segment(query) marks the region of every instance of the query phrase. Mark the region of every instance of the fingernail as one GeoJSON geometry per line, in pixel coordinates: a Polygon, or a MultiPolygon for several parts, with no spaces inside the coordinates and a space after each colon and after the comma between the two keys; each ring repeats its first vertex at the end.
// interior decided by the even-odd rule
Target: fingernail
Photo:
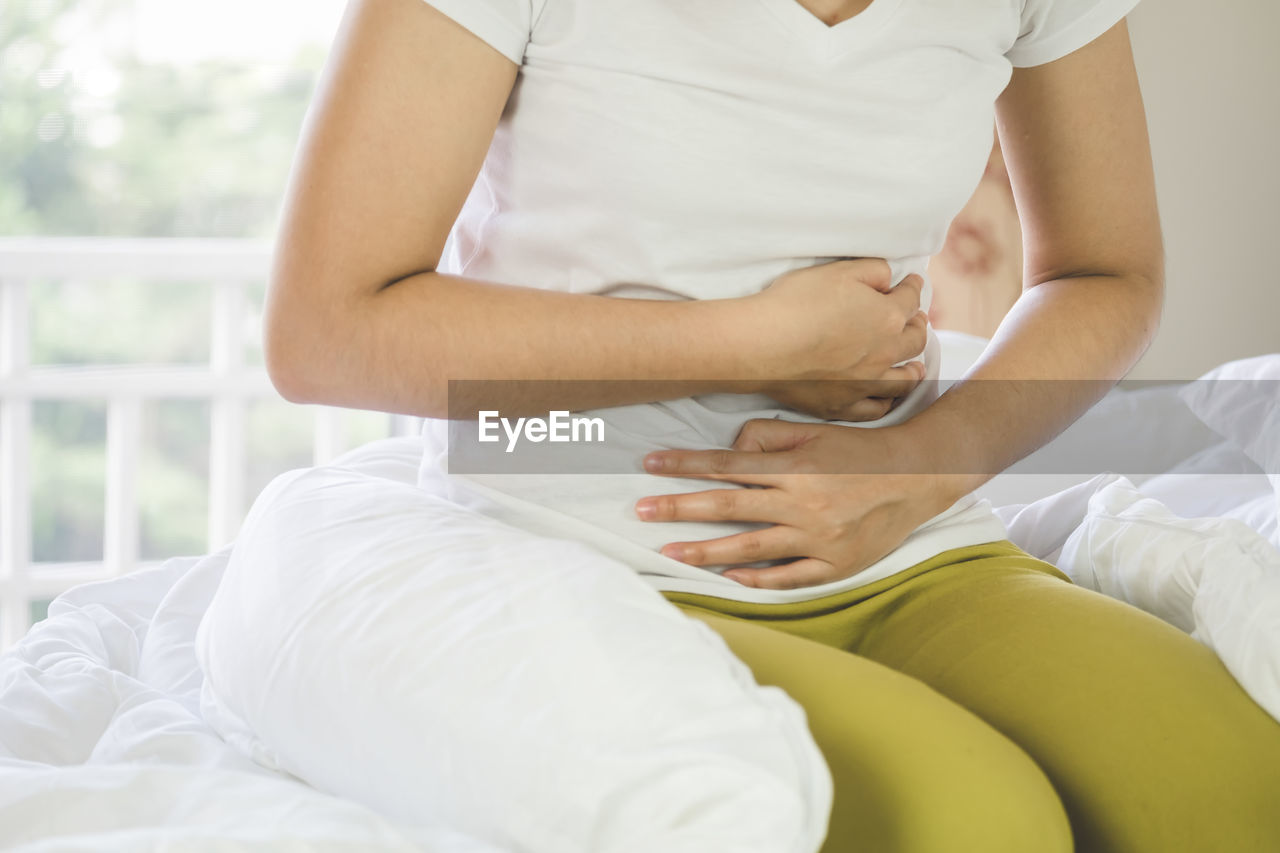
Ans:
{"type": "Polygon", "coordinates": [[[672,545],[668,545],[661,548],[661,553],[668,558],[679,561],[683,559],[684,555],[684,550],[680,546],[672,545]]]}
{"type": "Polygon", "coordinates": [[[636,504],[635,509],[638,517],[644,520],[652,520],[656,513],[656,507],[655,503],[646,499],[641,501],[636,504]]]}
{"type": "Polygon", "coordinates": [[[659,472],[664,469],[666,460],[660,455],[656,454],[650,454],[644,458],[643,464],[646,470],[652,472],[659,472]]]}

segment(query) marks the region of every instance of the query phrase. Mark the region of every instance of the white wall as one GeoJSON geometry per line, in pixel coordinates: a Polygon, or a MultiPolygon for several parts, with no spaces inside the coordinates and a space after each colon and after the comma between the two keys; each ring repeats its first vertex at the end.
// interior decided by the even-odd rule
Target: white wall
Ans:
{"type": "Polygon", "coordinates": [[[1228,0],[1220,5],[1196,0],[1145,0],[1129,15],[1129,27],[1148,116],[1167,257],[1167,298],[1162,326],[1155,342],[1131,375],[1136,378],[1193,378],[1212,366],[1228,360],[1280,350],[1280,44],[1280,5],[1270,0],[1228,0]]]}

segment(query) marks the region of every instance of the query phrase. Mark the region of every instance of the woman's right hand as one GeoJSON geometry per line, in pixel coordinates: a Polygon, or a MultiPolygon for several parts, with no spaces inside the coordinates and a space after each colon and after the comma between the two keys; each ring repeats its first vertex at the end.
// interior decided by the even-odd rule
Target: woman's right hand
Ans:
{"type": "Polygon", "coordinates": [[[893,367],[920,354],[926,345],[927,317],[919,308],[923,279],[914,273],[892,288],[891,269],[884,259],[866,258],[830,262],[795,270],[780,276],[760,293],[747,297],[766,342],[766,352],[778,354],[776,377],[771,376],[762,383],[762,392],[792,409],[829,420],[866,421],[882,417],[923,380],[925,368],[919,361],[893,367]]]}

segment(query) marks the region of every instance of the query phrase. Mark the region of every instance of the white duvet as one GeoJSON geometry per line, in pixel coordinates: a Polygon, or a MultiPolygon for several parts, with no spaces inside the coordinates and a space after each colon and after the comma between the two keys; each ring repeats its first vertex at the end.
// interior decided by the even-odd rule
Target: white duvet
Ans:
{"type": "MultiPolygon", "coordinates": [[[[432,497],[414,491],[419,444],[413,438],[374,442],[325,467],[282,474],[257,501],[233,552],[170,560],[159,568],[76,588],[56,599],[47,618],[0,658],[0,847],[19,850],[294,850],[561,851],[816,851],[830,804],[830,781],[798,706],[776,688],[759,688],[713,632],[671,608],[622,565],[605,566],[585,552],[565,561],[553,583],[521,575],[534,555],[527,539],[467,536],[474,520],[461,510],[424,506],[432,497]],[[501,574],[467,571],[480,562],[501,574]]],[[[1185,393],[1115,392],[1063,441],[1118,427],[1164,473],[1157,477],[1002,475],[987,488],[1015,542],[1063,567],[1077,582],[1128,601],[1174,623],[1214,649],[1254,698],[1280,720],[1280,540],[1277,536],[1280,359],[1279,355],[1224,365],[1215,378],[1276,380],[1194,383],[1185,393]]]]}
{"type": "Polygon", "coordinates": [[[495,853],[495,849],[442,827],[403,827],[360,804],[324,794],[286,775],[263,768],[223,741],[198,713],[202,677],[193,650],[196,628],[222,578],[230,548],[205,557],[171,559],[161,567],[109,581],[82,585],[59,596],[51,606],[49,618],[37,624],[19,644],[0,657],[0,847],[7,851],[330,851],[495,853]]]}

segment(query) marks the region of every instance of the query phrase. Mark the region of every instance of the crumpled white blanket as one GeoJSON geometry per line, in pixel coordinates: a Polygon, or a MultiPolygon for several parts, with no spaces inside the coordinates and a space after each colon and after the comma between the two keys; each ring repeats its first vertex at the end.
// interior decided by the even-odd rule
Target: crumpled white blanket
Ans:
{"type": "Polygon", "coordinates": [[[0,656],[0,848],[19,853],[168,850],[225,853],[236,851],[332,851],[336,853],[498,853],[498,849],[442,826],[403,826],[356,802],[325,794],[282,773],[267,770],[224,742],[199,714],[199,694],[203,678],[192,648],[197,626],[221,580],[231,549],[205,556],[170,559],[161,566],[108,581],[81,585],[60,595],[50,607],[48,619],[36,624],[20,643],[0,656]]]}

